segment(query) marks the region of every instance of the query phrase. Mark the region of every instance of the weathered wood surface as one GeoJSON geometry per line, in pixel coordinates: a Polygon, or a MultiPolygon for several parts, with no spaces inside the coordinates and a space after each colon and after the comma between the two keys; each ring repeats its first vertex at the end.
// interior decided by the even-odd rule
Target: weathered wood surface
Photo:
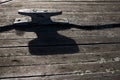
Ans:
{"type": "MultiPolygon", "coordinates": [[[[76,46],[50,46],[46,47],[48,46],[44,47],[34,47],[31,49],[36,50],[42,50],[40,51],[36,51],[32,52],[35,54],[42,55],[48,54],[46,55],[51,55],[56,53],[57,54],[64,54],[66,53],[64,52],[69,52],[65,54],[67,54],[71,53],[70,49],[71,50],[75,51],[74,52],[73,54],[80,53],[78,52],[83,53],[81,52],[86,53],[91,53],[95,52],[97,54],[99,52],[104,52],[102,53],[107,52],[112,52],[116,51],[115,52],[120,50],[120,45],[118,44],[102,44],[96,45],[92,44],[94,45],[90,44],[92,45],[83,45],[77,46],[78,49],[79,47],[79,51],[76,51],[76,47],[76,46]]],[[[4,57],[2,56],[17,56],[21,55],[19,56],[27,55],[31,55],[30,51],[29,53],[29,48],[27,47],[22,46],[24,47],[22,47],[17,46],[13,47],[6,47],[0,48],[0,52],[1,50],[0,55],[0,56],[4,57]]]]}
{"type": "Polygon", "coordinates": [[[26,55],[12,56],[10,57],[6,56],[2,57],[1,55],[0,61],[0,65],[1,67],[6,66],[17,66],[15,65],[19,66],[21,65],[21,66],[25,65],[23,66],[27,65],[25,66],[30,65],[43,65],[52,64],[50,65],[55,64],[64,64],[73,63],[77,63],[82,62],[80,63],[95,62],[101,63],[106,62],[110,62],[119,61],[120,59],[118,56],[120,56],[120,51],[117,52],[113,51],[115,52],[110,51],[112,52],[94,52],[88,53],[90,52],[86,53],[88,52],[84,53],[82,53],[70,54],[72,55],[68,54],[58,55],[54,55],[50,56],[52,55],[44,56],[45,55],[41,56],[31,56],[30,54],[26,55]],[[56,60],[57,58],[57,62],[56,60]]]}
{"type": "Polygon", "coordinates": [[[63,18],[61,17],[67,18],[70,23],[84,25],[89,25],[102,24],[119,23],[120,11],[119,13],[120,8],[120,4],[119,0],[117,1],[110,2],[106,1],[108,2],[101,1],[101,2],[98,1],[94,2],[81,1],[75,2],[67,2],[63,1],[65,2],[60,1],[56,2],[55,0],[55,2],[53,1],[49,2],[33,1],[30,3],[26,1],[12,1],[11,3],[3,5],[0,5],[0,11],[1,9],[0,15],[2,18],[0,19],[1,23],[0,24],[2,25],[6,25],[13,24],[15,18],[17,17],[21,17],[21,16],[17,14],[17,11],[22,8],[24,7],[25,8],[33,8],[50,9],[59,9],[63,11],[63,15],[57,17],[63,18]]]}
{"type": "Polygon", "coordinates": [[[94,62],[96,63],[81,63],[71,64],[73,63],[67,64],[57,64],[53,65],[55,64],[49,65],[40,65],[24,66],[19,66],[9,67],[11,66],[7,67],[1,67],[1,72],[0,70],[1,76],[2,77],[14,77],[23,76],[27,76],[42,75],[40,76],[45,75],[57,75],[72,74],[77,74],[77,73],[79,74],[83,72],[83,74],[88,72],[89,73],[94,73],[103,72],[107,72],[108,69],[108,72],[113,71],[119,71],[120,67],[118,66],[120,66],[119,62],[112,62],[100,63],[94,62]]]}
{"type": "Polygon", "coordinates": [[[0,80],[119,80],[120,78],[120,34],[120,0],[63,0],[23,0],[25,1],[18,0],[14,0],[6,3],[0,4],[0,80]],[[13,26],[9,26],[10,24],[12,25],[15,19],[20,17],[20,18],[25,16],[18,15],[17,11],[24,8],[29,8],[52,9],[59,9],[63,11],[62,15],[53,18],[60,19],[66,19],[73,25],[62,26],[64,25],[58,25],[40,26],[36,25],[30,26],[31,25],[17,26],[19,27],[13,26]]]}
{"type": "MultiPolygon", "coordinates": [[[[88,80],[89,79],[89,80],[113,80],[113,79],[116,80],[119,79],[120,77],[119,75],[113,75],[110,73],[107,74],[105,73],[105,74],[104,73],[101,73],[101,74],[96,74],[96,75],[95,74],[92,74],[90,75],[89,74],[84,76],[80,76],[80,75],[62,75],[62,76],[57,75],[57,76],[50,76],[50,77],[26,77],[26,78],[20,78],[20,79],[18,78],[1,79],[1,80],[18,80],[19,79],[19,80],[53,80],[54,79],[54,80],[61,80],[62,79],[62,80],[65,80],[68,79],[68,80],[88,80]],[[103,76],[100,76],[100,75],[103,75],[103,76]],[[91,77],[92,75],[93,77],[91,77]],[[89,76],[88,75],[89,75],[89,76]],[[107,76],[106,76],[107,75],[107,76]]],[[[119,73],[118,73],[119,74],[119,73]]]]}

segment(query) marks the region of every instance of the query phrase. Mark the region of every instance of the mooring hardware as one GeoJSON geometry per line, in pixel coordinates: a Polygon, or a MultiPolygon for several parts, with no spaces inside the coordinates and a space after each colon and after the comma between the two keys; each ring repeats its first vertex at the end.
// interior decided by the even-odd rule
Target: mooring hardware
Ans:
{"type": "MultiPolygon", "coordinates": [[[[53,24],[54,23],[51,18],[53,16],[61,15],[62,13],[62,11],[61,10],[57,10],[51,9],[53,10],[39,9],[20,9],[19,11],[18,9],[18,14],[31,17],[31,22],[31,23],[40,24],[53,24]]],[[[13,23],[27,22],[29,22],[30,20],[27,18],[16,18],[15,22],[13,23]]],[[[64,18],[60,18],[62,19],[56,19],[56,21],[57,21],[60,22],[58,21],[68,23],[68,20],[64,18]]]]}

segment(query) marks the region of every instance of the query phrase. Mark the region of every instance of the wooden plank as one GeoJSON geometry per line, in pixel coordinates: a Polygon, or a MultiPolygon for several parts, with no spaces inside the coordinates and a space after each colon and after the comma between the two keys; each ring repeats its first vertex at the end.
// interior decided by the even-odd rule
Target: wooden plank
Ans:
{"type": "Polygon", "coordinates": [[[40,9],[44,8],[45,10],[45,8],[58,9],[62,9],[62,11],[68,11],[72,12],[70,11],[74,11],[77,12],[75,11],[90,12],[102,12],[100,11],[105,12],[112,12],[110,11],[115,12],[113,11],[117,12],[118,11],[119,13],[119,2],[113,2],[107,3],[109,2],[105,2],[99,3],[101,2],[96,3],[98,2],[94,3],[93,1],[93,3],[85,2],[57,2],[59,3],[55,2],[33,2],[28,4],[28,2],[15,2],[13,3],[0,6],[1,7],[1,11],[4,11],[5,9],[5,13],[7,9],[7,12],[11,12],[16,11],[19,9],[21,9],[24,5],[24,8],[36,8],[34,7],[38,8],[42,8],[40,9]],[[72,5],[72,10],[71,8],[72,5]]]}
{"type": "MultiPolygon", "coordinates": [[[[79,25],[83,26],[86,25],[99,25],[112,24],[118,24],[120,22],[116,20],[114,21],[109,21],[111,20],[108,21],[104,21],[103,23],[102,19],[95,22],[93,21],[88,20],[90,21],[86,22],[82,21],[84,22],[79,22],[81,21],[74,18],[70,18],[72,19],[68,19],[70,24],[79,25]]],[[[2,26],[10,25],[14,24],[14,19],[5,19],[3,23],[1,21],[0,26],[2,26]]],[[[64,24],[64,21],[63,22],[64,24]]],[[[66,21],[65,22],[66,24],[66,21]]]]}
{"type": "Polygon", "coordinates": [[[120,61],[120,54],[119,54],[120,52],[104,52],[106,53],[102,52],[97,52],[99,53],[81,53],[71,54],[55,55],[50,55],[44,56],[46,55],[42,56],[16,56],[4,57],[0,57],[0,67],[6,66],[10,67],[8,66],[20,66],[25,65],[23,66],[32,65],[44,65],[51,64],[49,65],[56,64],[67,64],[74,63],[78,63],[82,62],[80,63],[93,62],[97,62],[101,63],[113,61],[120,61]]]}
{"type": "MultiPolygon", "coordinates": [[[[120,16],[120,15],[112,14],[114,15],[109,15],[105,14],[107,15],[101,14],[95,14],[97,15],[93,14],[82,14],[78,15],[67,15],[66,17],[66,15],[55,17],[54,16],[54,20],[52,20],[56,22],[62,19],[64,23],[64,18],[66,20],[67,19],[69,23],[82,26],[83,25],[98,25],[102,24],[100,25],[111,24],[116,24],[120,22],[119,18],[120,16]]],[[[16,18],[20,18],[20,16],[15,17],[15,16],[16,15],[12,16],[7,15],[6,17],[2,17],[0,20],[0,24],[1,26],[4,25],[9,25],[14,23],[15,19],[16,18]]]]}
{"type": "Polygon", "coordinates": [[[107,2],[103,1],[99,2],[101,1],[97,2],[98,1],[94,2],[96,1],[88,2],[90,1],[86,2],[88,1],[78,1],[80,2],[73,1],[67,2],[69,1],[63,1],[59,2],[49,1],[43,2],[39,1],[35,2],[37,1],[27,1],[28,0],[24,1],[20,2],[22,1],[14,1],[11,3],[2,5],[0,6],[11,5],[11,8],[12,7],[16,5],[22,4],[25,5],[25,4],[30,5],[34,5],[35,4],[45,6],[58,5],[58,6],[62,5],[67,6],[65,5],[69,6],[67,5],[71,6],[69,5],[74,6],[72,5],[77,6],[82,4],[87,5],[92,5],[90,4],[94,5],[99,4],[100,5],[101,4],[105,5],[106,4],[107,5],[120,4],[120,2],[118,1],[111,1],[113,2],[109,1],[107,2]],[[27,3],[29,2],[30,4],[27,3]],[[12,3],[17,3],[15,4],[12,3]],[[14,4],[12,5],[10,4],[14,4]]]}
{"type": "MultiPolygon", "coordinates": [[[[27,1],[36,2],[34,1],[40,2],[38,1],[45,2],[77,2],[75,1],[79,2],[83,1],[81,2],[88,2],[86,1],[91,2],[96,2],[94,1],[98,2],[96,1],[100,2],[104,2],[102,1],[107,2],[113,2],[118,1],[119,3],[119,0],[113,0],[115,1],[111,0],[25,0],[27,1]]],[[[19,1],[20,2],[22,0],[16,0],[13,2],[18,2],[19,1]]]]}
{"type": "Polygon", "coordinates": [[[110,38],[105,36],[105,37],[98,36],[98,37],[93,36],[89,36],[85,37],[87,36],[83,36],[80,38],[68,38],[63,36],[55,37],[57,36],[53,36],[51,37],[45,37],[33,39],[22,39],[4,40],[5,39],[0,40],[0,45],[1,49],[3,47],[15,47],[20,46],[18,47],[23,46],[60,46],[69,45],[73,45],[82,44],[80,45],[84,44],[82,45],[97,44],[109,44],[114,43],[119,44],[120,42],[120,37],[114,37],[110,38]]]}
{"type": "Polygon", "coordinates": [[[47,65],[39,65],[35,66],[37,65],[27,66],[22,66],[6,67],[0,67],[1,68],[0,73],[1,74],[0,77],[13,77],[28,76],[43,75],[54,75],[71,74],[80,73],[78,74],[92,73],[105,72],[116,71],[120,69],[120,67],[118,66],[120,66],[119,62],[110,62],[102,63],[98,63],[94,62],[96,63],[85,63],[69,64],[63,64],[47,65]],[[89,69],[89,73],[88,71],[89,69]]]}
{"type": "MultiPolygon", "coordinates": [[[[12,1],[11,3],[8,4],[5,4],[0,6],[10,5],[10,4],[16,5],[16,4],[28,4],[29,5],[27,2],[29,2],[30,4],[38,4],[39,3],[40,5],[43,5],[44,4],[52,5],[53,3],[54,5],[59,4],[60,5],[60,4],[64,4],[64,5],[74,5],[77,4],[78,6],[79,4],[112,4],[113,3],[113,4],[117,4],[118,3],[119,4],[120,2],[119,1],[108,1],[107,3],[106,1],[99,1],[98,3],[97,1],[92,1],[92,2],[89,2],[89,1],[78,1],[76,2],[76,1],[58,1],[58,2],[57,1],[46,1],[44,2],[44,1],[41,2],[41,1],[27,1],[28,0],[22,1],[22,2],[21,1],[16,1],[16,0],[12,1]],[[16,4],[13,4],[13,3],[16,3],[16,4]],[[21,3],[20,2],[21,2],[21,3]]],[[[44,6],[45,6],[45,5],[44,6]]]]}
{"type": "Polygon", "coordinates": [[[98,44],[94,45],[92,44],[90,45],[82,45],[66,46],[55,46],[39,47],[12,47],[0,48],[0,56],[11,56],[22,55],[20,56],[25,55],[50,55],[55,54],[53,55],[58,54],[68,54],[83,53],[81,52],[86,53],[91,53],[96,52],[94,53],[103,52],[108,52],[119,51],[120,49],[120,45],[118,44],[98,44]]]}
{"type": "Polygon", "coordinates": [[[58,4],[54,4],[48,5],[49,4],[44,4],[44,6],[40,5],[39,2],[33,4],[29,3],[30,4],[26,3],[26,4],[15,3],[7,5],[5,5],[1,6],[1,10],[4,11],[8,10],[7,11],[7,12],[14,11],[16,11],[22,8],[22,7],[27,8],[32,8],[47,9],[58,9],[63,11],[64,12],[69,12],[67,11],[72,12],[74,11],[75,13],[76,11],[83,12],[119,12],[119,7],[120,9],[119,3],[113,4],[103,4],[105,3],[101,4],[87,4],[87,3],[85,4],[73,5],[74,6],[61,4],[56,5],[58,4]]]}
{"type": "Polygon", "coordinates": [[[62,36],[70,38],[75,38],[90,37],[101,37],[112,38],[119,37],[119,32],[120,34],[119,28],[112,28],[110,29],[109,27],[103,30],[84,30],[76,28],[72,28],[63,30],[59,30],[58,32],[59,27],[53,28],[55,27],[46,28],[36,27],[36,30],[34,27],[33,29],[31,28],[33,31],[33,32],[31,31],[30,33],[29,30],[30,28],[25,28],[25,29],[24,31],[14,30],[16,29],[8,30],[7,29],[5,26],[3,30],[3,28],[0,28],[1,29],[0,31],[3,33],[0,33],[0,39],[10,39],[8,40],[13,39],[31,39],[38,38],[38,37],[37,34],[38,34],[42,34],[40,35],[44,34],[44,37],[56,37],[60,38],[59,36],[61,35],[62,36]],[[34,32],[39,32],[36,34],[37,33],[34,32]],[[57,32],[56,34],[54,33],[57,32]],[[47,36],[48,35],[50,36],[47,36]]]}
{"type": "MultiPolygon", "coordinates": [[[[79,17],[79,15],[81,16],[81,15],[85,15],[88,16],[88,13],[90,16],[94,16],[94,15],[96,16],[96,15],[99,15],[100,16],[108,15],[108,16],[111,15],[112,16],[113,15],[113,16],[116,16],[119,15],[120,12],[112,12],[112,11],[111,12],[79,12],[79,11],[72,11],[70,12],[70,11],[67,11],[68,12],[64,11],[62,12],[62,15],[58,15],[62,17],[62,15],[64,16],[70,16],[73,15],[74,17],[75,15],[79,17]]],[[[16,10],[11,12],[10,11],[7,11],[8,12],[4,11],[4,8],[3,11],[0,12],[1,17],[6,17],[8,15],[14,17],[15,16],[15,17],[18,17],[19,16],[19,17],[22,17],[18,14],[18,10],[16,10]],[[15,15],[13,16],[13,15],[15,15]]],[[[44,8],[44,9],[47,9],[47,8],[44,8]]],[[[51,10],[51,9],[50,9],[51,10]]],[[[11,18],[11,17],[10,18],[11,18]]]]}
{"type": "MultiPolygon", "coordinates": [[[[101,13],[95,13],[97,14],[93,13],[89,13],[88,11],[88,14],[83,12],[84,13],[80,12],[82,13],[73,13],[75,14],[71,13],[62,13],[64,14],[57,16],[51,18],[54,19],[61,19],[68,18],[68,20],[71,19],[75,19],[75,18],[80,21],[82,22],[87,21],[93,21],[97,20],[98,21],[102,20],[107,21],[115,21],[113,20],[118,21],[119,21],[119,16],[120,18],[119,12],[118,14],[114,13],[108,14],[110,13],[106,14],[102,13],[104,14],[101,13]]],[[[7,20],[11,19],[18,18],[22,17],[15,12],[16,13],[12,12],[8,13],[10,12],[3,14],[0,15],[1,19],[0,18],[1,21],[5,19],[9,19],[7,20]]]]}
{"type": "Polygon", "coordinates": [[[75,74],[71,75],[61,75],[47,76],[43,76],[45,77],[39,76],[27,77],[23,78],[25,77],[13,78],[5,78],[0,80],[67,80],[65,79],[72,80],[89,80],[87,79],[92,80],[114,80],[112,79],[117,80],[119,80],[120,76],[118,71],[117,73],[111,74],[113,73],[103,73],[93,74],[79,75],[77,74],[76,76],[75,74]]]}
{"type": "MultiPolygon", "coordinates": [[[[64,19],[62,20],[66,19],[70,22],[69,23],[73,24],[82,25],[90,25],[88,24],[93,25],[102,24],[100,25],[105,24],[119,23],[120,21],[119,19],[120,15],[118,14],[95,14],[89,13],[91,14],[86,14],[82,13],[84,14],[64,14],[60,16],[55,17],[54,16],[53,21],[57,21],[56,22],[60,20],[60,19],[64,19]]],[[[19,18],[22,16],[14,15],[9,15],[11,14],[15,14],[13,13],[9,13],[5,15],[4,14],[4,18],[3,15],[1,15],[2,19],[1,17],[0,22],[1,20],[0,25],[5,24],[3,25],[7,24],[5,25],[13,24],[13,23],[15,19],[15,18],[19,18]]]]}
{"type": "Polygon", "coordinates": [[[91,35],[91,36],[95,35],[93,36],[97,35],[96,36],[100,35],[105,36],[103,35],[108,36],[120,36],[118,35],[119,33],[119,24],[114,24],[98,25],[82,25],[84,26],[80,25],[78,25],[72,24],[64,25],[60,24],[62,25],[59,25],[55,26],[57,25],[43,26],[38,25],[40,26],[31,25],[33,26],[29,25],[15,26],[14,25],[2,26],[0,28],[0,34],[1,40],[3,37],[3,40],[5,36],[9,38],[7,39],[10,39],[9,37],[10,35],[12,40],[12,37],[14,37],[14,38],[19,36],[20,37],[19,33],[21,33],[21,37],[27,36],[26,37],[26,38],[30,38],[36,36],[38,35],[35,35],[35,32],[40,33],[45,33],[43,34],[47,33],[45,34],[50,33],[55,33],[55,32],[62,35],[69,37],[71,37],[73,36],[71,35],[75,35],[72,37],[78,37],[85,35],[87,36],[91,35]],[[31,35],[31,37],[28,36],[31,35]],[[22,34],[23,32],[23,36],[22,34]],[[13,34],[14,36],[12,36],[13,34]]]}
{"type": "MultiPolygon", "coordinates": [[[[78,20],[74,18],[70,19],[69,20],[70,25],[71,24],[84,26],[85,25],[99,25],[112,24],[118,24],[120,22],[118,21],[105,21],[103,22],[102,20],[94,22],[95,21],[82,22],[81,22],[78,20]]],[[[9,19],[7,20],[7,19],[3,21],[5,22],[1,23],[0,22],[0,26],[3,26],[10,25],[14,24],[14,19],[9,19]]],[[[64,22],[63,21],[63,23],[64,23],[64,22]]]]}
{"type": "MultiPolygon", "coordinates": [[[[119,37],[119,28],[114,29],[102,30],[89,31],[88,29],[88,31],[80,30],[76,29],[78,30],[72,30],[58,31],[56,31],[60,29],[59,28],[55,28],[51,29],[43,28],[44,29],[47,31],[42,30],[40,31],[39,32],[40,26],[38,30],[37,28],[36,31],[32,28],[30,29],[29,27],[30,31],[32,29],[34,32],[27,32],[21,31],[17,31],[13,33],[1,33],[0,36],[0,45],[1,43],[0,47],[6,47],[23,46],[30,46],[28,45],[35,46],[52,45],[67,45],[72,44],[70,45],[83,44],[96,44],[100,43],[104,44],[109,43],[107,44],[112,43],[119,43],[120,40],[119,39],[120,35],[119,37]],[[36,32],[37,34],[33,33],[36,32]]],[[[1,28],[1,30],[6,30],[3,28],[1,28]]]]}

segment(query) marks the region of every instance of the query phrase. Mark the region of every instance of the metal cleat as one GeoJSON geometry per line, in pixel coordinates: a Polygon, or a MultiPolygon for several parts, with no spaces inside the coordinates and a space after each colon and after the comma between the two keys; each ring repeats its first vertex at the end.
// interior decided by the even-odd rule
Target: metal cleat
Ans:
{"type": "MultiPolygon", "coordinates": [[[[17,12],[22,15],[29,16],[31,17],[31,21],[32,23],[41,24],[53,24],[54,23],[51,18],[53,16],[61,15],[62,13],[62,11],[56,10],[51,10],[37,9],[22,9],[17,12]]],[[[68,22],[67,20],[66,22],[68,22]]],[[[65,19],[64,20],[65,22],[65,19]]]]}
{"type": "Polygon", "coordinates": [[[26,17],[22,17],[24,18],[16,18],[14,22],[14,24],[21,23],[25,23],[26,21],[26,23],[31,21],[30,18],[26,17]]]}

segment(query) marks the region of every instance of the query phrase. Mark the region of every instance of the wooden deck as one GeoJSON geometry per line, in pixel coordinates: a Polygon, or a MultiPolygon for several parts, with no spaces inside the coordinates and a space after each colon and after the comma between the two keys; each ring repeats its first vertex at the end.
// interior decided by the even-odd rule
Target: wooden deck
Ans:
{"type": "Polygon", "coordinates": [[[0,5],[0,80],[120,80],[120,23],[120,0],[15,0],[1,4],[0,5]],[[24,25],[14,26],[13,24],[16,18],[25,17],[18,14],[17,11],[25,8],[29,8],[52,9],[59,9],[63,11],[63,14],[54,18],[59,19],[67,19],[70,24],[48,25],[44,26],[36,25],[24,25]]]}

